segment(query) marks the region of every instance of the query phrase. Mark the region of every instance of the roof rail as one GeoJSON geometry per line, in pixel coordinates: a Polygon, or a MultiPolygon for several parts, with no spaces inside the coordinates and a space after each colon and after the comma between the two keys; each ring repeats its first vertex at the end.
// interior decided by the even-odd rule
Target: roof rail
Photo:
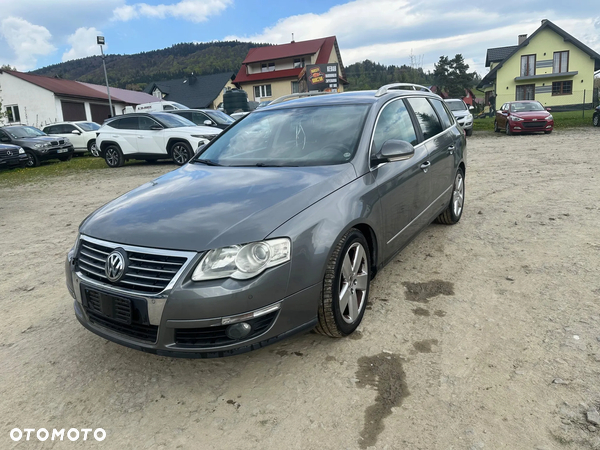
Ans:
{"type": "Polygon", "coordinates": [[[392,90],[416,90],[421,91],[432,92],[430,89],[421,85],[410,83],[394,83],[386,85],[379,88],[374,96],[378,97],[382,96],[392,90]]]}
{"type": "Polygon", "coordinates": [[[321,95],[332,94],[332,92],[305,92],[301,93],[297,93],[285,95],[278,98],[270,102],[268,106],[269,106],[298,98],[300,98],[321,95]]]}

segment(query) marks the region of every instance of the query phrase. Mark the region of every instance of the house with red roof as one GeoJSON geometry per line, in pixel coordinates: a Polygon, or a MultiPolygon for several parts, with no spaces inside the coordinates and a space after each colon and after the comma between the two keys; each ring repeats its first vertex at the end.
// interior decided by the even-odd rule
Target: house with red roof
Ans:
{"type": "Polygon", "coordinates": [[[247,92],[249,101],[256,101],[273,100],[281,96],[301,92],[302,88],[302,80],[306,75],[305,67],[309,65],[338,63],[338,92],[342,92],[345,81],[343,65],[336,37],[331,36],[307,41],[292,42],[287,44],[259,47],[250,49],[239,71],[234,80],[235,85],[247,92]]]}
{"type": "Polygon", "coordinates": [[[131,106],[161,100],[146,93],[111,87],[110,91],[113,110],[111,114],[109,104],[106,86],[99,85],[8,70],[0,70],[0,99],[5,118],[0,120],[0,124],[20,124],[36,126],[40,128],[49,124],[65,121],[93,121],[101,124],[110,115],[117,115],[123,114],[126,106],[131,106]]]}

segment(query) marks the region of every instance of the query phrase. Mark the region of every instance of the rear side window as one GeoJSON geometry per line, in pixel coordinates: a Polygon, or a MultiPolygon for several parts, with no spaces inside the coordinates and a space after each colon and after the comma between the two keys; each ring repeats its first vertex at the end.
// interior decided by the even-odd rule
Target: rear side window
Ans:
{"type": "Polygon", "coordinates": [[[375,128],[372,153],[375,154],[379,152],[386,141],[391,140],[402,140],[410,143],[413,145],[417,145],[417,139],[414,127],[409,113],[406,106],[402,100],[398,100],[390,102],[386,105],[380,115],[375,128]]]}
{"type": "Polygon", "coordinates": [[[434,99],[430,99],[430,101],[433,105],[438,115],[442,122],[443,128],[446,129],[451,126],[453,122],[451,117],[451,113],[447,109],[441,100],[434,99]]]}
{"type": "Polygon", "coordinates": [[[46,127],[42,130],[47,134],[52,134],[56,133],[55,128],[54,126],[48,126],[50,127],[46,127]]]}
{"type": "Polygon", "coordinates": [[[412,108],[416,116],[424,136],[425,140],[432,138],[443,131],[443,129],[439,119],[433,108],[426,98],[409,98],[408,101],[412,108]]]}
{"type": "Polygon", "coordinates": [[[121,119],[120,118],[117,128],[124,129],[136,130],[139,129],[139,121],[138,117],[130,117],[121,119]]]}

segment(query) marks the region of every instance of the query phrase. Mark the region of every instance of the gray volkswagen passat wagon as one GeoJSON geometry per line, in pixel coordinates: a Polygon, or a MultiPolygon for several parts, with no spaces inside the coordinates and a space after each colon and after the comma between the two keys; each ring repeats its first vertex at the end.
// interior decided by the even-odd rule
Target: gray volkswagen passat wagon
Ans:
{"type": "Polygon", "coordinates": [[[438,95],[389,84],[378,91],[354,92],[297,99],[263,108],[242,119],[201,150],[192,161],[181,168],[145,184],[98,209],[82,222],[77,240],[66,261],[67,287],[74,298],[75,314],[83,326],[102,337],[139,350],[165,355],[188,357],[225,356],[259,348],[297,332],[314,328],[319,333],[334,337],[347,336],[357,328],[364,315],[372,277],[434,219],[449,225],[458,222],[462,214],[465,188],[466,140],[451,114],[438,95]]]}

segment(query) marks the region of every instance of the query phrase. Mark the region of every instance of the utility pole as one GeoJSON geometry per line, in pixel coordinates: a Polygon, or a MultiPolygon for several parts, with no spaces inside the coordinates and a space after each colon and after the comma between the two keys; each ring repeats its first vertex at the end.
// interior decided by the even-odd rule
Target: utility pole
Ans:
{"type": "Polygon", "coordinates": [[[110,94],[110,90],[108,80],[105,62],[105,56],[103,52],[103,45],[105,45],[105,40],[104,36],[97,36],[97,42],[100,47],[101,51],[103,66],[106,84],[110,110],[109,117],[113,117],[113,110],[111,98],[110,94]]]}

